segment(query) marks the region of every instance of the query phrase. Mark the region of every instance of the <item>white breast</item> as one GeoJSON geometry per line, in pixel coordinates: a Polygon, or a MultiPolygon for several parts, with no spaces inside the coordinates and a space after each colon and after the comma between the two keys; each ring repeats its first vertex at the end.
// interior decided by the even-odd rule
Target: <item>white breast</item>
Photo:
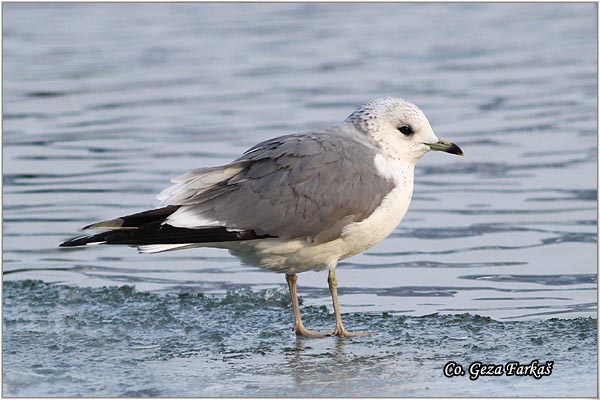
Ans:
{"type": "Polygon", "coordinates": [[[374,161],[379,173],[387,178],[394,180],[396,186],[383,200],[380,206],[366,219],[357,223],[350,224],[343,229],[342,236],[346,246],[344,254],[339,259],[344,259],[361,252],[371,247],[387,237],[396,227],[400,223],[407,211],[412,198],[414,174],[414,165],[397,160],[391,160],[381,155],[377,155],[374,161]]]}

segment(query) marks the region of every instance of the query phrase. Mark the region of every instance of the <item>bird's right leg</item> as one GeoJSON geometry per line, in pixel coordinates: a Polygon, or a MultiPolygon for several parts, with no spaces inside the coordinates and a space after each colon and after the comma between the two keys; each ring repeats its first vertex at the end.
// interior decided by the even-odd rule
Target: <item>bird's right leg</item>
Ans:
{"type": "Polygon", "coordinates": [[[297,274],[286,274],[286,279],[289,288],[292,301],[294,317],[294,324],[293,329],[297,336],[304,336],[312,338],[325,338],[331,334],[328,332],[323,332],[310,330],[304,327],[301,318],[299,304],[296,287],[297,281],[298,279],[297,274]]]}

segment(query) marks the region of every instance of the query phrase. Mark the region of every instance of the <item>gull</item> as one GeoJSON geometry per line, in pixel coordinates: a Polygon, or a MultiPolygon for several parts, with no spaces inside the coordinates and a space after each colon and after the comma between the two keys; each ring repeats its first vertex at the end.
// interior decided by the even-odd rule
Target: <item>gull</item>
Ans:
{"type": "Polygon", "coordinates": [[[387,237],[403,219],[412,197],[415,163],[430,150],[464,155],[456,144],[438,139],[423,112],[416,105],[397,97],[388,97],[373,100],[361,106],[340,123],[325,129],[276,137],[257,144],[235,160],[225,165],[195,169],[173,179],[173,184],[158,195],[162,207],[88,225],[82,230],[103,230],[99,233],[78,237],[59,244],[64,247],[98,244],[133,246],[143,254],[201,247],[225,248],[246,264],[285,274],[292,301],[294,320],[293,329],[296,335],[317,338],[329,336],[363,336],[372,332],[348,332],[343,325],[337,293],[336,265],[339,261],[365,251],[387,237]],[[336,324],[332,332],[310,331],[302,323],[297,293],[298,272],[328,270],[328,284],[332,298],[336,324]]]}

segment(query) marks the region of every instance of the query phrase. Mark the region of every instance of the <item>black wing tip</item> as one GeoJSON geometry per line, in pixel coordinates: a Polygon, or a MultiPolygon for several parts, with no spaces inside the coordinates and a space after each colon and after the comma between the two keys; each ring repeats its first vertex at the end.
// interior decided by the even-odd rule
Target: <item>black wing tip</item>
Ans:
{"type": "Polygon", "coordinates": [[[60,243],[58,247],[63,247],[61,248],[70,247],[74,247],[86,245],[77,243],[77,240],[73,239],[72,239],[64,242],[60,243]]]}
{"type": "MultiPolygon", "coordinates": [[[[76,237],[65,241],[59,244],[59,247],[71,247],[84,246],[91,243],[97,244],[102,243],[112,244],[110,239],[118,239],[131,237],[131,233],[127,234],[126,231],[137,230],[147,225],[154,226],[158,223],[161,223],[164,219],[177,210],[180,206],[171,205],[160,208],[148,210],[134,214],[91,224],[84,227],[80,230],[84,231],[92,229],[105,230],[104,232],[76,237]]],[[[117,240],[114,244],[127,244],[117,240]]]]}
{"type": "Polygon", "coordinates": [[[93,223],[95,224],[90,224],[86,226],[85,226],[79,230],[82,231],[89,230],[91,228],[98,223],[93,223]]]}
{"type": "Polygon", "coordinates": [[[81,238],[74,238],[69,240],[68,240],[59,244],[59,247],[73,247],[84,246],[86,243],[82,241],[84,240],[81,238]]]}
{"type": "Polygon", "coordinates": [[[100,233],[102,234],[81,236],[70,239],[59,244],[59,247],[74,247],[83,246],[87,245],[91,243],[95,243],[99,244],[104,242],[104,237],[106,233],[100,233]]]}
{"type": "Polygon", "coordinates": [[[84,246],[90,244],[106,244],[127,245],[131,246],[160,244],[165,245],[171,244],[224,242],[254,240],[258,239],[273,238],[273,236],[267,235],[260,235],[253,231],[249,230],[238,231],[236,230],[229,230],[224,227],[218,227],[206,229],[197,229],[179,228],[166,225],[154,224],[138,230],[118,230],[102,232],[97,234],[81,236],[70,239],[59,244],[59,247],[73,247],[84,246]]]}

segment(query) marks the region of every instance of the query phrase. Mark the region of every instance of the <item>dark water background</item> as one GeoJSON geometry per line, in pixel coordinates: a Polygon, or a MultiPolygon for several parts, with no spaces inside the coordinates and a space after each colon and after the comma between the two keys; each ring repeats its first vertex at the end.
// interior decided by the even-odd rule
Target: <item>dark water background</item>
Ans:
{"type": "MultiPolygon", "coordinates": [[[[32,396],[253,396],[431,395],[550,396],[596,396],[597,302],[597,59],[596,4],[3,4],[3,386],[5,395],[32,396]],[[250,146],[269,137],[331,125],[368,99],[397,94],[421,106],[439,136],[456,142],[465,150],[465,158],[429,153],[417,166],[414,198],[407,216],[388,240],[340,264],[338,274],[342,307],[347,327],[380,331],[378,336],[358,339],[296,340],[290,332],[291,314],[282,276],[242,265],[224,250],[199,249],[148,256],[127,248],[58,249],[57,244],[88,223],[157,206],[154,196],[169,184],[169,179],[189,169],[228,162],[250,146]],[[515,360],[525,362],[555,360],[554,374],[537,381],[531,377],[443,378],[442,369],[446,361],[504,363],[515,360]]],[[[302,273],[298,284],[308,325],[327,329],[333,324],[325,273],[302,273]]]]}

